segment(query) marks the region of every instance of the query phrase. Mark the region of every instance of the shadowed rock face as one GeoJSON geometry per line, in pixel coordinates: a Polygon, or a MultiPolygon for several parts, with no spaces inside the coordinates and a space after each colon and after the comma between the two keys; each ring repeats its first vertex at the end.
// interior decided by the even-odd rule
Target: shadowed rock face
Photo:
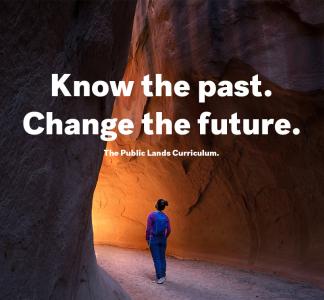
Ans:
{"type": "Polygon", "coordinates": [[[23,131],[22,121],[25,114],[33,110],[42,112],[51,111],[57,118],[95,118],[99,120],[111,114],[113,99],[74,98],[51,98],[51,73],[71,73],[73,80],[103,80],[111,78],[119,80],[123,73],[126,62],[135,6],[135,1],[59,1],[2,1],[0,14],[1,50],[1,121],[0,155],[1,159],[0,210],[0,299],[110,299],[127,297],[102,271],[97,269],[92,243],[91,200],[98,174],[105,145],[97,136],[30,136],[23,131]]]}
{"type": "Polygon", "coordinates": [[[144,233],[147,214],[153,209],[156,199],[162,197],[170,200],[168,211],[173,229],[168,248],[170,253],[182,257],[201,258],[277,271],[294,276],[320,281],[324,271],[324,224],[323,179],[323,94],[324,62],[323,57],[324,35],[323,27],[324,5],[314,6],[308,1],[188,1],[139,1],[135,16],[130,57],[124,78],[139,81],[146,74],[162,73],[167,80],[174,81],[184,79],[191,83],[191,96],[184,99],[157,97],[146,99],[141,93],[140,86],[136,86],[132,98],[119,98],[114,105],[113,116],[132,118],[136,123],[136,133],[130,137],[120,137],[117,141],[108,145],[112,150],[127,149],[215,149],[221,154],[220,158],[104,158],[94,199],[94,217],[95,241],[130,247],[145,248],[144,233]],[[256,137],[238,136],[200,136],[194,122],[202,111],[211,111],[214,118],[227,117],[236,112],[243,118],[288,118],[294,126],[301,129],[301,135],[256,137]],[[205,105],[197,104],[197,80],[249,80],[256,72],[262,77],[264,89],[272,89],[271,99],[209,99],[205,105]],[[162,111],[165,117],[176,119],[183,117],[190,120],[193,128],[191,134],[183,137],[171,136],[144,136],[139,122],[144,113],[162,111]]]}

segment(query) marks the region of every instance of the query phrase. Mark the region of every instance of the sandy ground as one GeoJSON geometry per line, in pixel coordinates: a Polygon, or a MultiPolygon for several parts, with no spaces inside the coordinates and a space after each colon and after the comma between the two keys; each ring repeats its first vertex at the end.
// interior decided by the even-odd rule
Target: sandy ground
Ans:
{"type": "Polygon", "coordinates": [[[162,285],[155,284],[150,281],[154,278],[154,271],[151,257],[149,251],[142,251],[126,249],[108,246],[95,246],[98,264],[113,277],[131,297],[134,300],[158,299],[161,300],[179,299],[184,300],[188,299],[197,300],[213,299],[226,300],[240,300],[263,299],[288,300],[310,299],[317,300],[324,299],[324,291],[313,287],[307,284],[291,282],[268,275],[244,271],[205,262],[196,261],[180,260],[168,257],[167,262],[167,282],[162,285]]]}

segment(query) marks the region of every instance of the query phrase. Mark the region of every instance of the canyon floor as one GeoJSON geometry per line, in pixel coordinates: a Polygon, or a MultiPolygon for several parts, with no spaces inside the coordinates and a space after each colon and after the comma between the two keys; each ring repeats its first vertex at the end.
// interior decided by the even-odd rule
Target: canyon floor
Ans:
{"type": "Polygon", "coordinates": [[[281,300],[295,299],[293,300],[311,299],[315,300],[324,299],[324,290],[321,290],[304,283],[296,283],[269,275],[252,272],[200,261],[181,260],[170,257],[167,258],[167,283],[160,285],[151,282],[154,277],[154,271],[151,257],[149,252],[108,246],[97,245],[95,249],[99,265],[117,281],[133,300],[157,299],[161,300],[168,299],[185,300],[189,299],[200,300],[211,299],[216,300],[246,300],[257,299],[268,300],[272,299],[281,300]]]}

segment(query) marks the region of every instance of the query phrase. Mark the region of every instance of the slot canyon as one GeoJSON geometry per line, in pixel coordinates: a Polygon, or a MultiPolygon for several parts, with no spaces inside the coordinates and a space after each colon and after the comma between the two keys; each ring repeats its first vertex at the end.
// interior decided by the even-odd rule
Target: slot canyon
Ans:
{"type": "Polygon", "coordinates": [[[118,136],[117,140],[107,144],[107,149],[114,151],[138,149],[143,150],[217,150],[221,157],[104,157],[93,201],[93,219],[95,243],[140,249],[146,249],[145,236],[146,219],[158,198],[166,198],[170,204],[167,210],[173,227],[168,246],[168,253],[177,257],[212,261],[270,272],[323,284],[324,258],[324,224],[323,179],[323,131],[317,130],[323,127],[323,87],[324,63],[322,51],[324,46],[323,16],[324,8],[322,4],[314,10],[307,1],[190,1],[186,4],[178,1],[150,1],[140,0],[136,10],[129,56],[123,80],[135,80],[132,97],[120,97],[116,99],[113,111],[113,118],[131,118],[135,124],[135,133],[130,136],[118,136]],[[224,136],[200,135],[195,122],[204,109],[219,117],[229,117],[234,111],[247,118],[289,118],[301,131],[300,136],[224,136]],[[272,90],[272,98],[260,100],[251,97],[236,100],[212,97],[204,104],[198,104],[197,81],[202,80],[249,80],[255,74],[261,74],[264,89],[272,90]],[[188,136],[148,136],[142,133],[141,118],[148,112],[154,115],[158,111],[163,111],[163,116],[171,119],[186,118],[194,125],[188,136]],[[184,79],[190,83],[192,93],[183,99],[175,96],[146,98],[141,91],[140,80],[148,73],[151,77],[158,73],[163,74],[163,78],[173,82],[184,79]],[[319,59],[315,64],[314,56],[319,59]]]}
{"type": "Polygon", "coordinates": [[[53,300],[126,299],[130,297],[98,259],[103,245],[146,250],[145,234],[146,220],[158,197],[169,200],[168,212],[173,230],[168,243],[168,253],[172,256],[278,275],[315,284],[324,288],[324,185],[323,93],[324,77],[324,3],[317,1],[295,0],[290,1],[212,0],[175,1],[171,0],[16,1],[2,0],[0,13],[1,53],[0,168],[2,172],[0,182],[0,299],[53,300]],[[198,127],[193,126],[189,135],[144,135],[140,120],[145,113],[163,112],[163,116],[171,119],[186,118],[194,125],[197,118],[206,109],[216,118],[228,118],[235,112],[245,118],[289,118],[294,126],[300,128],[300,135],[279,136],[272,133],[267,136],[227,136],[200,135],[198,127]],[[135,133],[107,143],[92,135],[80,136],[51,135],[31,136],[23,130],[23,117],[31,111],[51,112],[63,120],[71,118],[94,118],[100,121],[112,117],[133,119],[135,126],[135,133]],[[69,73],[74,80],[135,80],[132,97],[68,97],[51,97],[51,77],[53,73],[69,73]],[[273,91],[270,98],[221,99],[216,96],[202,104],[198,102],[197,81],[202,80],[248,80],[258,73],[264,88],[273,91]],[[158,74],[171,81],[187,80],[193,90],[188,97],[143,97],[139,83],[145,74],[158,74]],[[104,149],[119,150],[216,150],[220,157],[104,157],[104,149]]]}

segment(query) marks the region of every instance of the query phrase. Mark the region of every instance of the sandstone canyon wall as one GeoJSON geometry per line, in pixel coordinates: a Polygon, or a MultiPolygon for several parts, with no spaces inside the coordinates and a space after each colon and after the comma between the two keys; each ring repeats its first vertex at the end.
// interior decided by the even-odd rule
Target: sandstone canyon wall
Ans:
{"type": "Polygon", "coordinates": [[[91,214],[92,196],[96,183],[105,144],[96,136],[29,136],[23,129],[22,122],[24,115],[31,111],[52,111],[56,117],[63,119],[72,118],[98,118],[109,117],[114,99],[76,98],[51,98],[51,73],[71,73],[74,80],[90,80],[121,79],[127,59],[136,1],[1,1],[0,17],[1,47],[1,121],[0,154],[1,159],[0,210],[0,299],[122,299],[127,297],[113,281],[97,267],[93,248],[91,214]]]}
{"type": "Polygon", "coordinates": [[[170,216],[173,230],[169,243],[169,253],[181,257],[215,260],[232,264],[279,272],[323,283],[324,261],[324,204],[323,200],[324,186],[323,132],[324,40],[324,4],[318,1],[150,1],[140,0],[137,5],[129,59],[124,79],[140,81],[143,75],[161,73],[170,81],[187,80],[192,86],[191,96],[186,98],[166,97],[145,98],[137,85],[131,98],[117,98],[114,107],[113,116],[132,118],[136,124],[136,133],[130,137],[119,137],[116,142],[109,143],[108,147],[115,150],[124,149],[214,149],[220,153],[220,158],[110,158],[104,158],[94,198],[93,215],[96,242],[136,248],[145,248],[144,234],[146,219],[157,198],[165,198],[171,202],[167,212],[170,216]],[[287,118],[302,131],[299,136],[211,136],[200,136],[195,126],[189,136],[145,136],[141,129],[140,119],[144,113],[162,111],[164,116],[173,119],[184,117],[194,124],[201,111],[213,112],[213,117],[228,117],[236,111],[243,118],[287,118]],[[271,99],[211,99],[204,105],[197,103],[197,80],[248,80],[257,72],[262,78],[264,87],[273,90],[271,99]]]}

